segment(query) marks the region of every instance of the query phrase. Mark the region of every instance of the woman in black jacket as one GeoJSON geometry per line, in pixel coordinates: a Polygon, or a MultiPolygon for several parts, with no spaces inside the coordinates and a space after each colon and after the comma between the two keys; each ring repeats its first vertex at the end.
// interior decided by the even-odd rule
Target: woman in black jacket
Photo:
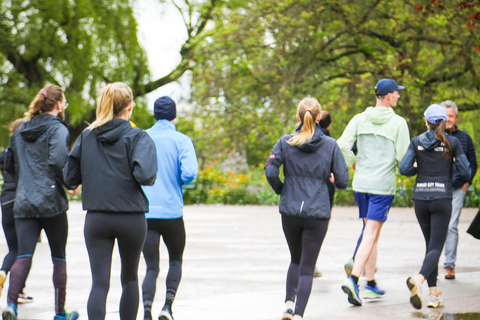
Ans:
{"type": "Polygon", "coordinates": [[[426,280],[429,287],[429,298],[428,307],[435,308],[444,306],[437,289],[438,263],[446,239],[452,208],[452,173],[454,169],[465,180],[469,180],[470,174],[470,166],[459,141],[454,136],[444,135],[447,116],[445,109],[441,105],[433,104],[427,108],[424,114],[425,118],[425,123],[428,129],[425,133],[413,138],[407,152],[399,165],[400,173],[409,176],[417,175],[413,197],[415,213],[425,239],[427,249],[422,266],[418,274],[407,279],[407,285],[410,291],[410,302],[417,309],[422,309],[421,290],[422,283],[426,280]]]}
{"type": "Polygon", "coordinates": [[[328,190],[328,182],[333,172],[336,188],[346,188],[349,178],[348,169],[341,152],[335,140],[323,134],[319,125],[321,106],[315,98],[305,98],[299,103],[296,117],[299,125],[295,133],[284,136],[276,143],[266,163],[265,172],[268,181],[276,193],[281,195],[280,199],[279,210],[282,216],[282,223],[283,229],[291,255],[291,261],[287,275],[286,292],[286,309],[281,320],[302,319],[311,290],[315,264],[323,241],[327,231],[328,224],[331,214],[331,207],[328,190]],[[283,164],[284,182],[279,179],[279,168],[283,164]]]}
{"type": "Polygon", "coordinates": [[[142,190],[141,185],[151,185],[155,181],[157,169],[156,151],[154,143],[146,132],[136,127],[129,121],[134,107],[132,91],[127,85],[118,82],[107,85],[104,89],[96,111],[96,119],[78,138],[70,154],[64,173],[66,183],[73,186],[82,184],[82,199],[83,209],[87,211],[84,229],[84,234],[90,262],[92,278],[92,286],[87,306],[89,320],[105,320],[107,293],[108,295],[113,248],[116,240],[118,244],[122,268],[121,272],[122,294],[120,302],[120,320],[136,320],[139,301],[138,272],[139,259],[147,232],[147,225],[144,213],[148,211],[148,201],[142,190]]]}
{"type": "Polygon", "coordinates": [[[14,208],[15,225],[18,239],[18,253],[14,264],[11,269],[7,305],[2,314],[4,320],[16,320],[17,314],[18,296],[21,292],[31,266],[32,258],[41,231],[43,228],[48,238],[53,264],[53,282],[55,289],[55,320],[73,320],[78,318],[78,312],[67,313],[64,309],[66,290],[66,256],[65,252],[68,229],[66,212],[68,208],[68,202],[64,189],[65,185],[63,178],[62,170],[68,158],[68,130],[62,122],[67,105],[65,97],[61,88],[55,85],[46,85],[37,95],[29,106],[29,110],[25,115],[28,120],[11,137],[9,149],[13,152],[16,180],[17,184],[14,208]]]}

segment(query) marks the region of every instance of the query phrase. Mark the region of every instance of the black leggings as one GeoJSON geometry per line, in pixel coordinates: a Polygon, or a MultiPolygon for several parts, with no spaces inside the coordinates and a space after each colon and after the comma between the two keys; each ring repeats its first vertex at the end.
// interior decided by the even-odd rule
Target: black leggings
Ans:
{"type": "Polygon", "coordinates": [[[425,239],[426,247],[426,253],[420,272],[426,279],[429,287],[436,287],[438,272],[438,263],[446,238],[451,215],[452,205],[451,199],[439,199],[435,200],[414,200],[415,213],[425,239]]]}
{"type": "Polygon", "coordinates": [[[44,229],[47,236],[53,262],[53,282],[55,290],[55,312],[59,314],[64,312],[67,274],[66,269],[65,251],[68,232],[68,223],[66,213],[63,213],[50,218],[21,218],[15,220],[16,230],[18,238],[18,255],[11,269],[10,280],[10,284],[8,292],[8,303],[13,303],[17,306],[17,299],[22,290],[31,267],[32,258],[42,229],[44,229]]]}
{"type": "Polygon", "coordinates": [[[92,277],[92,286],[87,305],[88,320],[104,320],[106,311],[106,301],[109,288],[113,247],[116,239],[117,240],[121,261],[121,273],[122,293],[119,310],[120,320],[135,320],[137,316],[139,300],[138,277],[138,268],[141,251],[144,243],[147,230],[146,220],[143,213],[109,213],[87,212],[84,228],[84,236],[89,257],[92,277]]]}
{"type": "Polygon", "coordinates": [[[148,229],[147,237],[144,245],[143,252],[147,269],[145,278],[142,285],[144,308],[148,311],[151,307],[156,291],[156,282],[159,272],[159,251],[160,237],[163,236],[163,240],[167,248],[169,256],[169,268],[166,280],[166,303],[172,304],[178,288],[182,273],[182,261],[186,238],[183,217],[176,219],[147,219],[148,229]]]}
{"type": "Polygon", "coordinates": [[[329,220],[323,219],[306,219],[286,216],[282,214],[282,223],[283,229],[291,255],[291,260],[287,275],[286,290],[286,296],[285,301],[296,301],[295,308],[295,314],[303,316],[311,291],[316,260],[319,254],[321,246],[325,237],[328,227],[329,220]]]}
{"type": "Polygon", "coordinates": [[[9,251],[4,258],[3,263],[1,269],[7,273],[9,272],[15,261],[17,255],[18,249],[17,234],[16,234],[13,208],[13,204],[6,206],[2,206],[2,224],[9,251]]]}

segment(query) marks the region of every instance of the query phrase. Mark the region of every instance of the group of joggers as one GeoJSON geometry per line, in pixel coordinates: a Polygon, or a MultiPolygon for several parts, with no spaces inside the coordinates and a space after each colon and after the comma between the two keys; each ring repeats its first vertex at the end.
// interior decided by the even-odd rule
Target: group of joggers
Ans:
{"type": "Polygon", "coordinates": [[[446,246],[445,279],[455,279],[454,269],[458,239],[457,225],[465,193],[477,170],[476,158],[471,138],[457,127],[458,107],[451,101],[431,105],[424,111],[424,119],[427,131],[411,140],[407,122],[393,111],[400,96],[399,91],[406,89],[391,79],[382,79],[375,86],[376,105],[353,117],[338,140],[331,138],[323,126],[332,120],[322,124],[321,106],[316,99],[308,97],[299,102],[296,117],[298,124],[296,131],[279,139],[266,161],[265,172],[268,181],[276,193],[280,195],[279,209],[282,219],[282,226],[291,256],[286,282],[285,309],[281,320],[302,319],[311,290],[317,258],[326,234],[332,206],[332,182],[338,188],[345,188],[349,183],[348,165],[355,169],[352,185],[363,227],[352,258],[345,266],[347,278],[340,287],[348,295],[348,302],[355,306],[362,306],[359,287],[359,277],[363,274],[367,280],[363,293],[363,298],[381,298],[386,292],[378,287],[375,279],[378,241],[381,229],[387,219],[396,191],[396,166],[400,168],[400,173],[407,176],[417,175],[413,196],[415,214],[425,239],[426,254],[418,274],[407,278],[406,284],[410,292],[410,303],[417,309],[422,309],[422,285],[426,280],[429,288],[428,307],[435,308],[444,306],[437,285],[439,259],[444,246],[446,246]],[[280,166],[283,166],[283,182],[279,177],[280,166]]]}
{"type": "MultiPolygon", "coordinates": [[[[105,320],[113,250],[116,241],[120,253],[122,290],[119,311],[121,320],[136,320],[139,303],[138,266],[142,250],[147,268],[142,287],[144,320],[152,319],[152,309],[159,270],[159,244],[162,236],[169,254],[169,268],[166,280],[165,302],[159,320],[173,320],[172,306],[182,274],[182,260],[185,243],[182,185],[190,183],[196,178],[199,167],[191,138],[175,130],[176,104],[166,95],[154,101],[155,126],[145,131],[130,121],[134,106],[132,91],[126,84],[117,82],[107,85],[103,90],[96,111],[96,120],[83,131],[69,153],[69,132],[63,121],[67,102],[63,90],[55,85],[47,85],[35,96],[24,119],[14,122],[9,148],[0,155],[4,184],[2,192],[2,221],[9,249],[0,271],[0,287],[10,271],[7,306],[2,312],[3,320],[17,320],[19,302],[31,299],[23,293],[34,251],[42,229],[46,232],[52,256],[55,294],[55,320],[76,320],[78,312],[64,310],[67,278],[65,249],[68,231],[66,188],[73,196],[82,190],[82,207],[86,212],[84,235],[91,268],[92,284],[87,306],[88,319],[105,320]]],[[[315,266],[331,215],[335,188],[346,188],[349,181],[348,165],[355,170],[352,185],[363,225],[352,259],[344,266],[348,276],[341,287],[352,305],[362,306],[358,281],[363,273],[368,281],[362,294],[368,298],[382,297],[385,293],[375,282],[377,247],[380,231],[387,218],[396,190],[396,165],[405,176],[417,175],[413,196],[415,212],[426,243],[426,255],[418,274],[407,278],[411,304],[419,310],[422,306],[422,283],[427,280],[429,290],[428,307],[443,307],[436,284],[439,258],[446,240],[446,279],[453,279],[458,236],[456,229],[466,190],[477,169],[475,154],[470,136],[456,127],[458,108],[450,101],[429,106],[424,113],[427,131],[410,141],[407,122],[393,111],[404,87],[389,79],[381,79],[375,87],[376,105],[355,116],[349,123],[338,141],[330,137],[331,118],[314,98],[305,98],[298,105],[296,117],[298,124],[296,131],[279,139],[269,156],[265,166],[267,180],[280,198],[279,208],[283,229],[291,257],[286,280],[285,310],[281,320],[302,319],[311,292],[315,266]],[[279,178],[282,165],[284,180],[279,178]]]]}
{"type": "Polygon", "coordinates": [[[133,320],[137,318],[139,299],[138,268],[140,256],[143,250],[147,268],[142,288],[145,319],[152,319],[151,311],[156,289],[156,282],[159,271],[159,241],[162,236],[168,250],[170,267],[166,278],[166,293],[164,305],[159,316],[159,320],[172,320],[172,306],[182,274],[182,261],[185,244],[182,185],[190,183],[196,178],[198,167],[194,146],[190,138],[175,130],[176,103],[167,96],[157,99],[154,106],[155,126],[145,131],[138,128],[130,120],[134,106],[132,90],[125,84],[117,83],[108,84],[103,90],[96,111],[96,120],[83,131],[69,153],[68,147],[69,133],[63,121],[67,102],[62,89],[55,85],[46,85],[34,98],[24,119],[13,129],[9,147],[2,155],[2,172],[5,182],[2,192],[2,207],[3,219],[15,220],[14,227],[4,227],[9,249],[0,273],[0,287],[5,282],[6,274],[10,271],[7,306],[2,312],[3,320],[17,320],[19,297],[24,300],[23,288],[31,266],[32,258],[41,230],[46,231],[53,264],[53,283],[55,291],[55,320],[76,320],[79,312],[65,310],[66,282],[67,278],[65,252],[68,229],[67,215],[68,203],[65,188],[73,195],[78,194],[81,185],[83,209],[87,211],[84,228],[84,235],[91,268],[92,285],[87,305],[88,319],[93,320],[104,320],[106,312],[106,301],[109,287],[113,248],[116,241],[120,252],[122,292],[119,309],[120,320],[133,320]]]}

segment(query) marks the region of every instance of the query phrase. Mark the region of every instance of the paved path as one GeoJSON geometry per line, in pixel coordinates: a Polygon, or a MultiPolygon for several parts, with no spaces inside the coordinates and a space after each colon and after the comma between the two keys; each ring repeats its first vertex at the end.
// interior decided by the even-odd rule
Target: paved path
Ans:
{"type": "MultiPolygon", "coordinates": [[[[183,276],[173,311],[176,320],[279,320],[282,314],[286,271],[289,263],[289,254],[282,231],[277,207],[263,206],[242,206],[200,205],[185,207],[185,220],[187,231],[187,245],[184,256],[183,276]]],[[[324,277],[315,279],[309,303],[306,308],[305,319],[311,320],[330,319],[405,319],[420,318],[439,319],[445,313],[444,319],[450,318],[447,314],[474,312],[480,313],[480,242],[465,232],[477,210],[464,208],[459,226],[460,240],[457,265],[457,279],[453,281],[444,280],[442,272],[439,278],[439,286],[443,293],[446,307],[438,310],[424,309],[417,312],[409,303],[409,293],[405,284],[406,277],[418,272],[424,253],[424,241],[412,209],[393,208],[380,238],[377,280],[380,286],[388,291],[386,297],[380,301],[364,303],[364,307],[351,307],[340,286],[344,279],[343,265],[352,252],[361,228],[361,223],[357,218],[356,208],[335,207],[327,235],[317,263],[324,277]]],[[[80,203],[73,202],[70,206],[69,217],[70,226],[67,253],[68,273],[67,308],[78,310],[81,319],[87,319],[86,304],[91,283],[88,259],[83,238],[84,213],[80,203]]],[[[53,319],[53,286],[51,280],[52,267],[46,236],[42,234],[43,240],[37,247],[26,289],[35,299],[35,303],[19,306],[19,319],[53,319]]],[[[115,249],[112,269],[111,286],[108,298],[106,320],[119,319],[118,304],[120,293],[118,253],[115,249]]],[[[162,244],[161,250],[162,262],[153,314],[158,316],[164,299],[164,281],[168,265],[165,248],[162,244]]],[[[1,308],[6,305],[7,280],[0,302],[1,308]]],[[[142,259],[139,273],[141,282],[146,269],[142,259]]],[[[5,241],[2,237],[0,242],[1,254],[5,253],[5,241]]],[[[142,320],[143,310],[140,306],[138,319],[142,320]]]]}

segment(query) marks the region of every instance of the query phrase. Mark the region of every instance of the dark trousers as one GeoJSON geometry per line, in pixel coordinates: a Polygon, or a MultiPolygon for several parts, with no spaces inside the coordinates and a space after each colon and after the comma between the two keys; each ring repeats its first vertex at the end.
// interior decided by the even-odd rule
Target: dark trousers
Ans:
{"type": "Polygon", "coordinates": [[[426,279],[429,287],[436,287],[438,272],[438,262],[446,239],[452,208],[452,204],[451,199],[437,199],[435,200],[414,200],[414,207],[416,216],[425,239],[426,249],[426,253],[420,272],[426,279]]]}
{"type": "Polygon", "coordinates": [[[155,295],[157,278],[160,270],[159,265],[160,257],[159,252],[160,238],[162,237],[168,251],[169,259],[169,268],[166,280],[166,303],[172,304],[174,299],[181,279],[183,254],[185,246],[186,238],[184,222],[182,217],[177,219],[147,219],[148,227],[147,237],[144,245],[143,252],[147,268],[145,278],[142,285],[144,308],[148,311],[151,307],[155,295]]]}
{"type": "Polygon", "coordinates": [[[4,232],[9,251],[4,258],[3,263],[1,269],[7,273],[9,272],[15,261],[17,255],[18,249],[17,235],[16,233],[14,215],[13,208],[13,204],[6,206],[2,206],[2,225],[4,232]]]}
{"type": "Polygon", "coordinates": [[[286,296],[285,301],[296,301],[295,308],[295,313],[303,317],[304,312],[311,292],[315,265],[319,252],[327,231],[329,220],[296,218],[282,215],[282,223],[283,229],[291,255],[291,260],[287,275],[286,288],[286,296]]]}
{"type": "Polygon", "coordinates": [[[64,312],[66,289],[66,281],[67,277],[66,268],[65,251],[68,232],[68,223],[66,213],[63,213],[50,218],[20,218],[15,221],[18,240],[18,253],[17,258],[11,269],[10,280],[10,284],[8,292],[8,303],[13,303],[17,305],[17,299],[22,290],[31,267],[31,262],[41,230],[44,229],[47,236],[53,262],[53,282],[55,290],[55,312],[59,314],[64,312]]]}
{"type": "Polygon", "coordinates": [[[122,293],[119,310],[120,320],[135,320],[137,316],[139,300],[138,277],[138,268],[141,251],[144,243],[147,230],[146,220],[143,213],[108,213],[88,212],[85,220],[84,235],[90,262],[92,278],[92,286],[87,305],[88,320],[104,320],[106,311],[106,301],[109,288],[113,248],[116,240],[117,240],[121,261],[121,275],[122,293]]]}

